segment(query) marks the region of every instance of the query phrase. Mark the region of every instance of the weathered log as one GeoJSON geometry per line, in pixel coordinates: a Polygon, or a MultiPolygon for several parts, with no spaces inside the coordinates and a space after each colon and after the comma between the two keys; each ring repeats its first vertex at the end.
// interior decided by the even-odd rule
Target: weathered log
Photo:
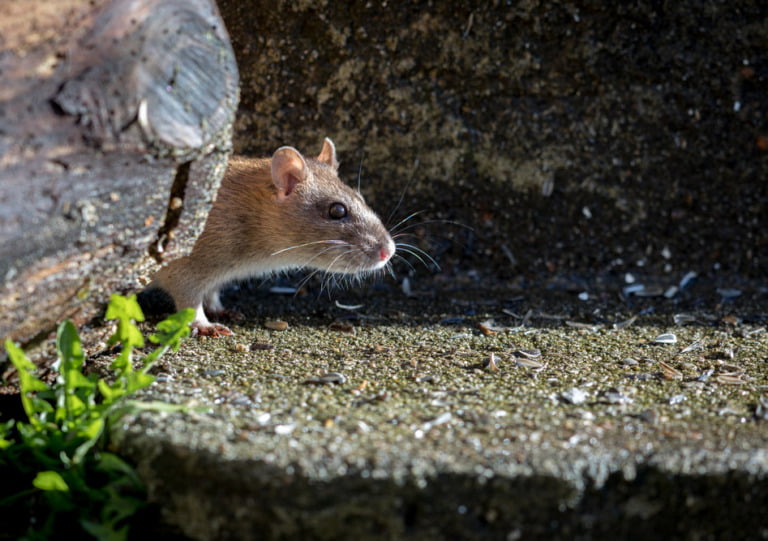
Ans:
{"type": "Polygon", "coordinates": [[[40,2],[13,2],[0,5],[0,252],[0,337],[25,342],[46,334],[65,316],[82,323],[96,314],[110,293],[137,287],[137,276],[165,257],[175,257],[188,251],[202,226],[221,177],[229,150],[233,115],[238,102],[238,73],[228,36],[213,0],[103,0],[94,2],[51,0],[40,2]]]}

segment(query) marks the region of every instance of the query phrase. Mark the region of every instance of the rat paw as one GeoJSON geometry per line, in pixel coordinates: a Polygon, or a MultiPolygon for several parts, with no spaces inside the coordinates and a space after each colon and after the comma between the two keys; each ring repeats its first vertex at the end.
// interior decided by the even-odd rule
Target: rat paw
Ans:
{"type": "Polygon", "coordinates": [[[229,336],[234,334],[228,327],[218,324],[206,324],[208,325],[193,322],[190,326],[192,330],[192,336],[208,336],[213,338],[217,338],[223,336],[229,336]]]}

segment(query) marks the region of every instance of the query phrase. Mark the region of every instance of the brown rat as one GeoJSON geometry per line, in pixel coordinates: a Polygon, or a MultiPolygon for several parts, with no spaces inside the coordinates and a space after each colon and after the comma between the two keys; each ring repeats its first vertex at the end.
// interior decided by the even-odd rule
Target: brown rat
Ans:
{"type": "Polygon", "coordinates": [[[209,322],[205,311],[212,315],[225,311],[219,299],[219,289],[231,281],[264,275],[293,268],[308,267],[335,273],[358,275],[382,269],[394,254],[395,246],[391,236],[375,213],[367,206],[360,194],[339,180],[335,146],[327,137],[317,158],[304,158],[294,147],[280,147],[269,160],[232,156],[202,233],[196,242],[190,255],[170,262],[155,275],[149,288],[160,288],[169,293],[178,309],[192,307],[197,311],[192,326],[200,335],[232,334],[227,327],[209,322]]]}

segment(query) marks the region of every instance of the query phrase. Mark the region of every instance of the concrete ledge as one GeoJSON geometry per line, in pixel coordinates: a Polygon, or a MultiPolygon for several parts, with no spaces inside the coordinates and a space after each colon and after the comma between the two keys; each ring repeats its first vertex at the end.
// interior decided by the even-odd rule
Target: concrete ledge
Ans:
{"type": "MultiPolygon", "coordinates": [[[[327,324],[350,314],[318,299],[276,299],[262,292],[242,299],[243,305],[289,321],[290,328],[282,333],[264,330],[260,318],[235,327],[235,338],[193,341],[161,367],[160,380],[147,396],[200,408],[191,414],[143,414],[114,429],[119,451],[134,460],[165,520],[195,539],[359,538],[562,538],[759,538],[768,534],[763,511],[768,501],[768,433],[759,400],[765,400],[768,350],[762,326],[712,324],[676,327],[671,313],[640,317],[626,328],[568,326],[563,321],[589,321],[585,314],[564,312],[560,321],[535,310],[524,328],[499,310],[513,295],[497,290],[460,299],[448,293],[432,300],[403,298],[396,292],[371,294],[366,309],[352,320],[355,334],[333,331],[327,324]],[[497,330],[486,336],[476,325],[493,316],[497,330]],[[676,344],[656,343],[656,336],[672,332],[676,344]],[[720,377],[739,369],[741,385],[720,377]],[[483,366],[491,354],[496,356],[497,371],[483,366]],[[523,354],[539,349],[538,366],[523,354]],[[697,340],[702,346],[683,351],[697,340]],[[410,312],[424,306],[421,317],[410,312]]],[[[617,305],[603,312],[609,321],[623,322],[627,317],[617,305]]],[[[748,314],[750,305],[730,307],[748,314]]],[[[343,295],[342,303],[364,301],[343,295]]]]}

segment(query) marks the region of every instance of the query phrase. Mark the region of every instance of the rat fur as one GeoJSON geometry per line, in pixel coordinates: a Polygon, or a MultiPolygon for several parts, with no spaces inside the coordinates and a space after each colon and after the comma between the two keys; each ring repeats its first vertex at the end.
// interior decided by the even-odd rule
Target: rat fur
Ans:
{"type": "Polygon", "coordinates": [[[334,143],[326,137],[320,154],[314,158],[306,158],[294,147],[282,146],[268,160],[235,156],[231,159],[203,231],[189,255],[170,262],[156,273],[149,288],[162,288],[172,297],[177,310],[190,307],[196,309],[192,328],[199,334],[209,335],[232,334],[226,326],[209,322],[206,312],[212,316],[225,312],[219,297],[220,288],[232,281],[303,267],[350,275],[361,275],[384,268],[395,252],[395,243],[377,215],[366,205],[360,193],[343,183],[338,176],[338,164],[334,143]]]}

